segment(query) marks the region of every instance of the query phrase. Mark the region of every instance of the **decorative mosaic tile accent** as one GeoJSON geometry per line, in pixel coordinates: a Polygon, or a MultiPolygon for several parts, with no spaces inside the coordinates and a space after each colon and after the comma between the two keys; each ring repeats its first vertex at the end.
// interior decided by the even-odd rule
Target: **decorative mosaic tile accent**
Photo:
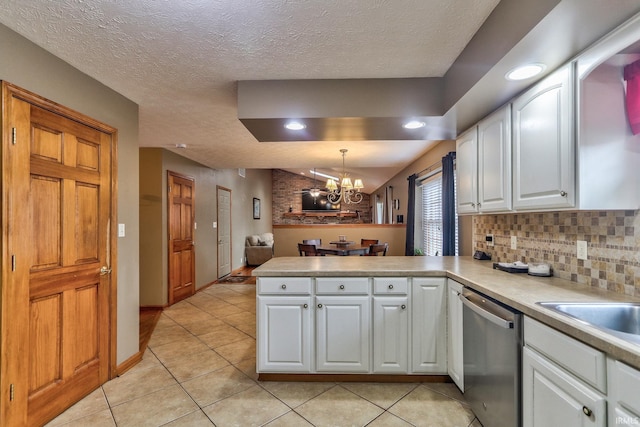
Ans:
{"type": "Polygon", "coordinates": [[[561,212],[485,215],[478,215],[473,217],[473,242],[475,250],[482,250],[492,254],[493,262],[545,262],[551,264],[555,276],[596,287],[610,290],[618,293],[640,297],[640,211],[581,211],[577,212],[561,212]],[[588,255],[587,260],[577,260],[577,240],[587,241],[588,255]],[[488,247],[485,240],[486,234],[494,234],[495,247],[488,247]],[[517,236],[517,250],[511,250],[511,236],[517,236]]]}

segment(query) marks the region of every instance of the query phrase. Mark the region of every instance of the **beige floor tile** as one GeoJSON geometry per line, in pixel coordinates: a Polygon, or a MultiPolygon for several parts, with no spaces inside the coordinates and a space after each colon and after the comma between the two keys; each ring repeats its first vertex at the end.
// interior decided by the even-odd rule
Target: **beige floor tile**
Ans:
{"type": "Polygon", "coordinates": [[[336,385],[328,391],[296,408],[296,412],[298,413],[315,426],[319,427],[324,426],[348,426],[352,425],[363,426],[367,424],[381,414],[383,410],[340,386],[336,385]]]}
{"type": "Polygon", "coordinates": [[[456,400],[464,404],[467,404],[463,394],[460,391],[455,384],[451,383],[423,383],[424,386],[432,390],[442,394],[446,396],[456,400]]]}
{"type": "Polygon", "coordinates": [[[309,400],[316,397],[335,386],[335,383],[329,382],[282,382],[262,381],[260,385],[281,400],[291,408],[295,408],[309,400]]]}
{"type": "Polygon", "coordinates": [[[256,309],[256,302],[254,298],[250,298],[252,299],[249,301],[236,304],[236,306],[244,310],[245,311],[253,313],[256,309]]]}
{"type": "Polygon", "coordinates": [[[161,362],[157,358],[153,352],[148,348],[144,352],[142,360],[132,369],[140,370],[138,369],[145,369],[147,368],[161,366],[161,362]]]}
{"type": "Polygon", "coordinates": [[[256,319],[255,314],[249,312],[243,311],[241,312],[222,317],[220,319],[229,324],[235,326],[241,324],[256,324],[256,319]]]}
{"type": "Polygon", "coordinates": [[[408,395],[391,407],[388,411],[406,421],[418,426],[456,427],[467,426],[473,421],[474,417],[473,413],[459,402],[421,385],[414,390],[408,395]]]}
{"type": "MultiPolygon", "coordinates": [[[[109,406],[103,391],[102,388],[98,388],[71,407],[64,412],[47,425],[50,426],[56,426],[68,423],[72,421],[108,410],[109,410],[109,406]]],[[[108,416],[111,417],[110,411],[108,416]]]]}
{"type": "Polygon", "coordinates": [[[177,341],[189,338],[192,334],[184,328],[177,324],[160,329],[155,329],[149,341],[148,346],[149,348],[153,348],[177,341]]]}
{"type": "Polygon", "coordinates": [[[284,414],[290,410],[287,406],[260,387],[256,385],[230,397],[217,402],[202,409],[215,425],[224,426],[230,425],[247,426],[260,426],[284,414]]]}
{"type": "Polygon", "coordinates": [[[307,427],[313,425],[292,410],[284,415],[270,422],[265,426],[272,427],[307,427]]]}
{"type": "Polygon", "coordinates": [[[420,385],[416,383],[342,383],[341,385],[348,390],[385,409],[387,409],[420,385]]]}
{"type": "Polygon", "coordinates": [[[185,357],[190,354],[205,351],[209,349],[204,343],[191,334],[189,337],[176,341],[171,342],[160,346],[155,346],[151,349],[161,362],[168,362],[172,359],[181,357],[185,357]]]}
{"type": "Polygon", "coordinates": [[[188,331],[194,335],[199,336],[206,334],[217,328],[228,325],[223,321],[210,315],[207,315],[210,317],[208,319],[201,321],[195,321],[191,322],[183,323],[183,325],[188,331]]]}
{"type": "Polygon", "coordinates": [[[175,420],[169,423],[164,425],[163,427],[209,427],[214,425],[212,421],[201,410],[196,411],[175,420]]]}
{"type": "Polygon", "coordinates": [[[256,325],[257,324],[254,323],[250,324],[242,324],[235,326],[235,327],[251,337],[255,339],[256,339],[257,334],[256,329],[256,325]]]}
{"type": "Polygon", "coordinates": [[[476,417],[472,422],[469,427],[483,427],[479,420],[476,417]]]}
{"type": "Polygon", "coordinates": [[[184,388],[200,407],[204,407],[254,386],[256,383],[233,366],[229,366],[182,383],[184,388]]]}
{"type": "Polygon", "coordinates": [[[199,339],[213,349],[240,341],[250,339],[251,337],[236,328],[223,323],[223,326],[214,329],[203,335],[199,336],[199,339]]]}
{"type": "Polygon", "coordinates": [[[252,298],[248,296],[239,294],[237,294],[233,296],[226,296],[222,299],[226,302],[237,306],[248,302],[251,301],[252,298]]]}
{"type": "Polygon", "coordinates": [[[127,401],[146,395],[150,394],[158,390],[177,385],[177,382],[164,366],[160,365],[144,369],[132,369],[121,376],[114,379],[106,383],[102,387],[107,400],[112,407],[127,401]]]}
{"type": "Polygon", "coordinates": [[[239,341],[226,345],[218,347],[214,350],[219,354],[233,364],[234,364],[246,359],[255,359],[256,355],[256,343],[254,338],[248,338],[247,339],[239,341]]]}
{"type": "MultiPolygon", "coordinates": [[[[367,427],[412,427],[413,425],[392,414],[388,412],[384,412],[384,413],[374,420],[369,424],[367,424],[367,427]]],[[[465,425],[460,427],[466,427],[465,425]]]]}
{"type": "Polygon", "coordinates": [[[258,376],[256,368],[256,359],[254,358],[252,359],[246,359],[234,364],[235,367],[241,371],[250,378],[257,382],[258,376]]]}
{"type": "Polygon", "coordinates": [[[229,365],[229,362],[214,351],[210,349],[202,352],[190,354],[186,356],[169,360],[165,364],[166,367],[175,378],[181,383],[197,377],[217,370],[229,365]]]}
{"type": "Polygon", "coordinates": [[[115,427],[116,425],[112,413],[108,408],[99,412],[88,415],[78,419],[75,419],[69,422],[64,424],[65,427],[84,427],[88,426],[95,427],[115,427]]]}
{"type": "Polygon", "coordinates": [[[211,314],[206,312],[195,306],[191,305],[189,309],[185,309],[173,312],[168,312],[165,314],[183,326],[190,323],[201,322],[208,320],[211,316],[211,314]]]}
{"type": "Polygon", "coordinates": [[[189,396],[179,385],[175,385],[137,399],[132,400],[111,408],[118,427],[125,427],[160,426],[177,419],[199,409],[189,396]]]}
{"type": "Polygon", "coordinates": [[[225,307],[217,309],[213,311],[210,311],[211,314],[223,320],[227,316],[240,313],[245,313],[242,309],[234,305],[230,304],[229,304],[225,306],[225,307]]]}

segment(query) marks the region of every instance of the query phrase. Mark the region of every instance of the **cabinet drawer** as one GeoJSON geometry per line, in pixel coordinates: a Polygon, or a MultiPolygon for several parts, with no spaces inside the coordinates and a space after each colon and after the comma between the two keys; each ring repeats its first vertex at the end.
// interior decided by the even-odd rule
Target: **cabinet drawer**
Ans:
{"type": "Polygon", "coordinates": [[[311,278],[307,277],[260,277],[258,280],[258,294],[292,294],[307,295],[311,293],[311,278]]]}
{"type": "Polygon", "coordinates": [[[404,277],[400,278],[389,277],[389,278],[373,278],[374,286],[374,294],[387,294],[402,295],[406,295],[408,291],[408,279],[404,277]]]}
{"type": "Polygon", "coordinates": [[[524,330],[525,344],[535,349],[559,365],[564,369],[572,373],[588,384],[603,392],[606,392],[606,357],[604,353],[528,317],[525,317],[524,330]]]}
{"type": "Polygon", "coordinates": [[[342,278],[326,277],[316,278],[316,294],[333,294],[368,295],[370,286],[369,283],[369,279],[365,277],[342,278]]]}

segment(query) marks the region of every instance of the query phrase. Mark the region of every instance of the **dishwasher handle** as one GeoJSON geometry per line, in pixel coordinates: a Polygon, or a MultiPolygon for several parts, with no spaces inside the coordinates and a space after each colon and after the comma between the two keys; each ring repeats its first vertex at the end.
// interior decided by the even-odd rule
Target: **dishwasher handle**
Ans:
{"type": "Polygon", "coordinates": [[[481,306],[471,301],[462,294],[459,294],[459,297],[463,304],[477,314],[487,320],[505,329],[514,329],[514,324],[513,320],[503,318],[482,308],[481,306]]]}

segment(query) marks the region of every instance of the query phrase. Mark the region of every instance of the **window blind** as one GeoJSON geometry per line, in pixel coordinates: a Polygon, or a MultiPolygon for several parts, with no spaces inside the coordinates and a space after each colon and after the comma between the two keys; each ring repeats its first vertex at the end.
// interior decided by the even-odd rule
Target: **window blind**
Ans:
{"type": "MultiPolygon", "coordinates": [[[[442,201],[442,173],[438,173],[422,181],[422,214],[423,250],[426,255],[442,255],[443,238],[442,201]]],[[[455,252],[458,256],[458,227],[457,204],[456,202],[455,240],[455,252]]],[[[454,188],[458,187],[454,183],[454,188]]],[[[454,192],[456,199],[457,201],[457,196],[454,192]]]]}

